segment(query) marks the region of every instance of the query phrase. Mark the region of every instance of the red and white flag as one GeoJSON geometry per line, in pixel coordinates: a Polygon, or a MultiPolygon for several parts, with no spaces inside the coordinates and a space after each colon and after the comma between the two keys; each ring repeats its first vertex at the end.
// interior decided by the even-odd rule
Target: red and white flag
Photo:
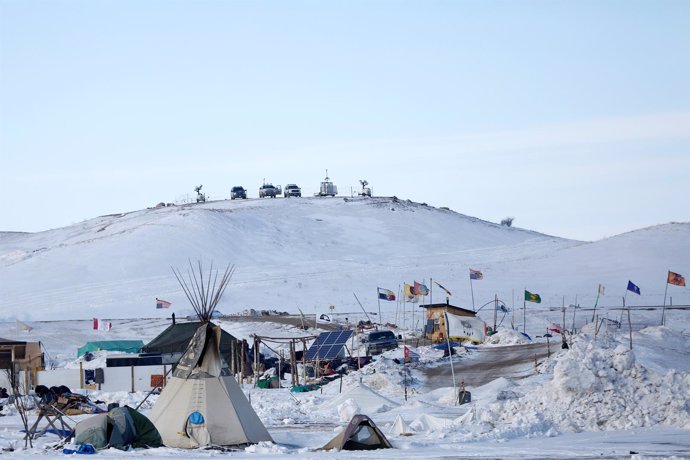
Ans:
{"type": "Polygon", "coordinates": [[[169,308],[171,304],[172,303],[161,299],[156,298],[156,308],[159,309],[165,308],[169,308]]]}
{"type": "Polygon", "coordinates": [[[109,331],[112,327],[112,323],[107,321],[102,320],[97,318],[93,318],[93,329],[96,330],[100,330],[109,331]]]}

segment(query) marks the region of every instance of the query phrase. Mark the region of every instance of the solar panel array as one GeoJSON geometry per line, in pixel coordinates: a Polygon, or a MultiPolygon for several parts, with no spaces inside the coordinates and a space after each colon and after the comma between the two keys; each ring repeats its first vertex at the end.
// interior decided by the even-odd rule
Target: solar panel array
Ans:
{"type": "Polygon", "coordinates": [[[316,340],[307,351],[306,360],[313,360],[315,359],[328,360],[337,358],[344,345],[351,336],[353,332],[352,330],[344,330],[340,331],[325,332],[320,334],[316,340]]]}

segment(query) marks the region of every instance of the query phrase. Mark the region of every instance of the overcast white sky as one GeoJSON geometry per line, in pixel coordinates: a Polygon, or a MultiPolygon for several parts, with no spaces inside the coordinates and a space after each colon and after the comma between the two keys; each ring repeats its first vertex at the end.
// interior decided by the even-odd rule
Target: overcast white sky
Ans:
{"type": "Polygon", "coordinates": [[[0,1],[0,231],[42,231],[110,213],[132,211],[192,195],[200,183],[212,199],[228,198],[232,185],[243,185],[254,198],[264,178],[276,184],[298,183],[306,195],[315,192],[326,170],[344,195],[366,178],[376,193],[436,205],[495,222],[514,215],[516,226],[574,239],[593,240],[649,225],[690,219],[690,1],[365,1],[343,2],[295,1],[244,2],[222,1],[0,1]]]}

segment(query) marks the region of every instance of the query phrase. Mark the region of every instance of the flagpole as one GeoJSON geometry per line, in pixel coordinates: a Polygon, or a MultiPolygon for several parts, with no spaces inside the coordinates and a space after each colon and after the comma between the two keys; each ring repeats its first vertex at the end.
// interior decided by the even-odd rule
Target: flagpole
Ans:
{"type": "Polygon", "coordinates": [[[451,370],[453,381],[454,395],[455,397],[457,392],[456,385],[456,381],[452,357],[452,349],[450,345],[448,318],[447,307],[446,305],[445,314],[446,336],[448,352],[449,352],[449,359],[451,370]]]}
{"type": "Polygon", "coordinates": [[[433,280],[430,276],[429,290],[430,300],[430,305],[433,305],[433,280]]]}
{"type": "MultiPolygon", "coordinates": [[[[525,296],[523,296],[523,334],[524,332],[526,335],[526,299],[524,299],[525,296]]],[[[525,287],[525,292],[527,292],[526,289],[525,287]]]]}
{"type": "Polygon", "coordinates": [[[592,322],[594,322],[595,318],[595,314],[598,303],[599,298],[600,294],[600,289],[598,289],[597,298],[596,296],[595,304],[593,309],[592,322]]]}
{"type": "Polygon", "coordinates": [[[383,323],[381,314],[380,299],[380,295],[379,297],[380,291],[381,288],[379,288],[377,286],[377,299],[378,305],[379,319],[379,323],[382,327],[383,323]]]}
{"type": "Polygon", "coordinates": [[[662,311],[662,321],[661,325],[663,326],[665,321],[665,309],[667,294],[669,275],[670,277],[670,269],[667,275],[667,281],[665,287],[664,299],[662,311]]]}
{"type": "Polygon", "coordinates": [[[473,292],[473,286],[471,272],[470,273],[470,281],[471,291],[472,301],[473,311],[477,311],[475,309],[475,304],[473,292]]]}

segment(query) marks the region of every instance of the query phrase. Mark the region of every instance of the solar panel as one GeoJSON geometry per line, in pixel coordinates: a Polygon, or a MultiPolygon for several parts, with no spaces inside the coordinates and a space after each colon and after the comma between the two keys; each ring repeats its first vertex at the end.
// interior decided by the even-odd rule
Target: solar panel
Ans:
{"type": "Polygon", "coordinates": [[[320,334],[314,343],[312,344],[307,352],[306,359],[309,360],[319,359],[324,360],[328,360],[337,358],[344,345],[351,336],[353,332],[352,330],[344,330],[340,331],[325,332],[320,334]]]}

